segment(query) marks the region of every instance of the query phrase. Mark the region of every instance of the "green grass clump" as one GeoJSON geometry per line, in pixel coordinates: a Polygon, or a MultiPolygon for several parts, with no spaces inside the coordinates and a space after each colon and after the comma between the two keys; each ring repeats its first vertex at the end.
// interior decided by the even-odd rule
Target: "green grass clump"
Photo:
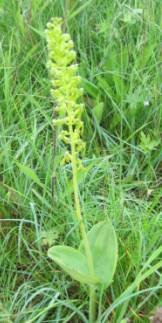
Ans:
{"type": "Polygon", "coordinates": [[[130,319],[134,322],[148,322],[152,311],[161,304],[161,267],[155,267],[161,260],[161,254],[156,252],[162,243],[161,234],[162,226],[160,201],[162,196],[161,179],[162,151],[161,146],[162,122],[161,80],[161,0],[139,1],[108,1],[102,0],[80,1],[45,1],[41,0],[29,1],[10,1],[2,0],[0,8],[0,22],[1,40],[0,55],[1,65],[0,102],[0,216],[1,220],[0,233],[0,322],[87,322],[87,290],[75,283],[47,258],[47,250],[51,246],[62,241],[66,244],[77,246],[79,241],[75,234],[71,173],[69,165],[59,166],[65,149],[61,145],[57,147],[57,157],[54,153],[52,121],[53,104],[50,94],[50,84],[46,67],[47,53],[44,29],[52,16],[63,16],[67,30],[74,40],[84,91],[84,103],[86,108],[83,117],[85,127],[84,138],[87,143],[87,156],[84,160],[84,170],[80,171],[79,178],[82,200],[82,208],[87,216],[87,226],[89,230],[91,226],[109,215],[117,232],[119,245],[119,259],[113,285],[105,293],[103,307],[99,302],[100,322],[108,320],[116,323],[122,316],[130,319]],[[149,276],[140,281],[139,274],[145,264],[150,272],[149,276]],[[128,296],[124,293],[138,277],[137,285],[128,296]],[[147,263],[151,256],[155,257],[152,262],[147,263]]]}

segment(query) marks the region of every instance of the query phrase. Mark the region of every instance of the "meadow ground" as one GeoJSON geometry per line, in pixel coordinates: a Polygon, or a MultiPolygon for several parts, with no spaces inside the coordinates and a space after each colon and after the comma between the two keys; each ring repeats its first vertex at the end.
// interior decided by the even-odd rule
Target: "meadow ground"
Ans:
{"type": "Polygon", "coordinates": [[[98,322],[110,322],[119,323],[126,317],[132,322],[148,322],[152,312],[162,305],[161,247],[162,243],[162,211],[160,207],[160,200],[162,196],[162,147],[161,143],[162,127],[161,71],[162,5],[161,0],[90,0],[84,1],[74,0],[65,3],[61,0],[27,0],[23,1],[9,0],[0,0],[0,31],[1,35],[0,52],[0,215],[1,222],[0,231],[0,323],[49,322],[87,322],[87,308],[88,300],[85,287],[81,287],[61,271],[47,256],[48,247],[60,242],[76,246],[78,242],[75,234],[72,187],[69,166],[58,166],[63,153],[63,147],[58,147],[56,157],[53,150],[53,133],[51,123],[53,111],[53,103],[50,96],[50,82],[46,66],[47,54],[45,34],[46,23],[54,16],[63,16],[76,48],[84,93],[85,112],[83,116],[85,127],[84,136],[87,146],[84,162],[85,167],[79,178],[82,204],[88,228],[98,221],[110,217],[117,232],[119,247],[118,265],[113,284],[105,293],[103,303],[99,305],[99,315],[98,322]]]}

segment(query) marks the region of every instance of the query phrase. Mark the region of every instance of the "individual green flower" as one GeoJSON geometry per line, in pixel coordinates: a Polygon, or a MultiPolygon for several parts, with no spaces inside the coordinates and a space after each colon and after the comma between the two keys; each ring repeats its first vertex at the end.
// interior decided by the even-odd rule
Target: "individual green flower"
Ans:
{"type": "Polygon", "coordinates": [[[70,35],[62,31],[63,21],[61,18],[54,18],[47,24],[47,39],[49,58],[48,63],[48,67],[51,77],[52,89],[51,94],[56,104],[55,110],[58,114],[58,118],[53,121],[54,125],[61,126],[61,131],[58,138],[71,148],[66,152],[64,161],[69,163],[72,159],[72,154],[74,154],[77,161],[77,167],[81,164],[80,158],[85,148],[85,144],[82,139],[83,127],[83,122],[81,121],[81,117],[83,109],[83,105],[80,101],[83,91],[80,85],[81,80],[78,74],[78,66],[75,62],[76,58],[73,41],[71,40],[70,35]]]}

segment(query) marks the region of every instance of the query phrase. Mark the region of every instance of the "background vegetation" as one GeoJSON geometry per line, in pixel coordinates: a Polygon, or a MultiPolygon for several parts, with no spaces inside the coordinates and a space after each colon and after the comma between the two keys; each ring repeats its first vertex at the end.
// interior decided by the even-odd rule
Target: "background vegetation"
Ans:
{"type": "MultiPolygon", "coordinates": [[[[84,1],[40,0],[10,1],[0,0],[0,30],[1,34],[0,53],[0,182],[0,318],[0,322],[85,322],[87,306],[86,290],[75,283],[47,258],[48,247],[61,241],[71,245],[77,245],[73,222],[73,201],[70,171],[67,166],[58,167],[63,151],[63,147],[58,147],[57,158],[54,154],[51,123],[53,111],[53,103],[50,96],[50,84],[46,66],[47,54],[45,35],[46,23],[54,16],[64,16],[67,28],[75,42],[84,93],[85,110],[84,114],[85,130],[84,136],[87,143],[87,150],[84,162],[86,168],[79,177],[82,199],[82,206],[86,215],[88,228],[93,224],[109,215],[117,232],[119,244],[119,255],[118,266],[113,285],[106,291],[104,307],[100,309],[104,318],[116,323],[121,305],[117,304],[109,316],[106,310],[133,281],[150,256],[162,244],[162,212],[160,208],[160,200],[162,196],[161,176],[162,164],[161,134],[162,130],[161,71],[162,7],[160,0],[90,0],[84,1]]],[[[161,304],[162,279],[160,270],[155,270],[150,277],[137,286],[135,293],[131,295],[126,315],[133,322],[147,322],[152,311],[161,304]]]]}

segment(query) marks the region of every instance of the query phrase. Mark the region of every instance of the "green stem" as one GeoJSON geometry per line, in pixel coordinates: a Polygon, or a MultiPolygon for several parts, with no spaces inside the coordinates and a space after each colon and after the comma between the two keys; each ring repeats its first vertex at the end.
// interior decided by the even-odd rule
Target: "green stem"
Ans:
{"type": "MultiPolygon", "coordinates": [[[[76,215],[80,228],[81,237],[83,241],[87,260],[89,271],[92,276],[94,276],[95,272],[94,271],[93,260],[89,243],[85,226],[82,215],[81,210],[79,195],[79,191],[77,175],[77,161],[75,145],[73,133],[72,125],[69,125],[69,129],[71,141],[71,156],[73,179],[74,196],[76,212],[76,215]]],[[[96,312],[96,299],[95,287],[90,285],[89,311],[89,321],[90,323],[94,323],[95,322],[96,312]]]]}
{"type": "Polygon", "coordinates": [[[90,293],[89,308],[89,323],[95,323],[96,319],[96,293],[95,288],[94,286],[90,286],[90,293]]]}
{"type": "Polygon", "coordinates": [[[89,243],[85,227],[83,219],[81,212],[81,209],[79,197],[79,192],[77,174],[77,162],[75,145],[73,131],[71,124],[70,126],[69,124],[69,128],[71,140],[71,156],[73,179],[74,197],[75,203],[76,215],[80,228],[81,237],[83,241],[85,249],[87,260],[88,265],[90,273],[94,276],[93,260],[92,257],[89,243]]]}

